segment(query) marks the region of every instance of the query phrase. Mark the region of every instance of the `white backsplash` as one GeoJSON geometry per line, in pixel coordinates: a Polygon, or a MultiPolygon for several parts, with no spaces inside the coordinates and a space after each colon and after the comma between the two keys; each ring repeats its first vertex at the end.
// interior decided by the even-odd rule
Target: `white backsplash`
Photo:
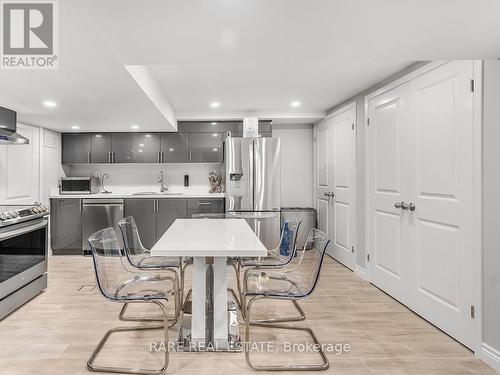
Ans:
{"type": "Polygon", "coordinates": [[[77,177],[92,176],[95,171],[99,171],[103,174],[108,173],[110,177],[105,185],[116,191],[129,191],[131,187],[133,190],[156,191],[159,187],[158,178],[162,169],[167,177],[167,183],[171,191],[182,191],[184,188],[184,175],[189,175],[189,184],[192,189],[200,189],[204,190],[209,188],[208,175],[210,170],[215,170],[221,174],[221,163],[207,164],[202,164],[180,163],[178,164],[108,164],[78,165],[64,166],[67,177],[77,177]]]}

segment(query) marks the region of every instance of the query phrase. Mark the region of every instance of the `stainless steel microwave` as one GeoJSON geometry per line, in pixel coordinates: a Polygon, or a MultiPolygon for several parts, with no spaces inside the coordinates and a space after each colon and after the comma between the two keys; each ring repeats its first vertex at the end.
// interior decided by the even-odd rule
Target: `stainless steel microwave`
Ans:
{"type": "Polygon", "coordinates": [[[60,194],[64,195],[79,194],[95,194],[100,192],[100,186],[99,179],[95,177],[67,177],[61,178],[60,187],[59,185],[60,194]]]}

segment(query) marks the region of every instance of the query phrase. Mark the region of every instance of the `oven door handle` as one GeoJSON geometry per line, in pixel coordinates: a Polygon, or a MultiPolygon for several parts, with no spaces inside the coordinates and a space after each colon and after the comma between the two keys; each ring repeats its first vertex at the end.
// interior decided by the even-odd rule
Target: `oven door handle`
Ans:
{"type": "Polygon", "coordinates": [[[0,241],[1,241],[31,232],[43,228],[47,226],[47,220],[43,219],[43,221],[24,227],[12,231],[8,231],[4,233],[0,233],[0,241]]]}

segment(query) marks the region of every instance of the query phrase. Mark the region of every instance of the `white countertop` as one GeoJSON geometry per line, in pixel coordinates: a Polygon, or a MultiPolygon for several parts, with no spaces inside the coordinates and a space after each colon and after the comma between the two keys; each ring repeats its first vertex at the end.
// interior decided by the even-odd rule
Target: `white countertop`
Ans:
{"type": "Polygon", "coordinates": [[[112,192],[108,194],[60,194],[58,189],[52,190],[50,193],[50,198],[93,198],[114,198],[123,199],[132,198],[136,199],[149,198],[224,198],[226,193],[209,193],[209,187],[204,186],[182,187],[175,186],[171,188],[165,193],[160,193],[158,187],[145,186],[127,187],[115,187],[111,186],[107,189],[112,192]],[[139,195],[133,194],[139,192],[157,192],[157,194],[149,194],[139,195]]]}
{"type": "Polygon", "coordinates": [[[182,256],[205,257],[258,257],[267,255],[267,250],[244,219],[177,219],[153,247],[151,250],[151,256],[182,256]]]}

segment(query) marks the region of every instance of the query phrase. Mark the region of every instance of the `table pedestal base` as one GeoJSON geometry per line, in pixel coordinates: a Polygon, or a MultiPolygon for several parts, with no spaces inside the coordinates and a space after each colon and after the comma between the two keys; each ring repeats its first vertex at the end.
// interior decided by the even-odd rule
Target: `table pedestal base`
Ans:
{"type": "Polygon", "coordinates": [[[180,324],[178,337],[175,350],[185,352],[237,352],[241,350],[241,342],[238,323],[238,311],[237,304],[232,300],[228,302],[227,314],[228,312],[228,336],[227,340],[215,339],[201,341],[192,339],[192,328],[191,301],[187,301],[185,309],[180,316],[180,324]]]}

